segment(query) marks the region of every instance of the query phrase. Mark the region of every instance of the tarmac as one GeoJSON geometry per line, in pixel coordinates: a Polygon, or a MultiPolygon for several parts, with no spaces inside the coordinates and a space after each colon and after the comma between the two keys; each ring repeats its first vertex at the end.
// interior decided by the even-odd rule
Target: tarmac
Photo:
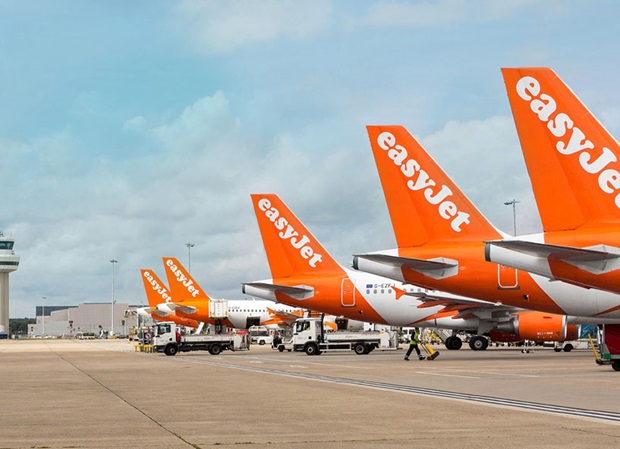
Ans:
{"type": "Polygon", "coordinates": [[[470,350],[448,351],[438,346],[441,353],[437,360],[403,360],[404,351],[376,351],[365,356],[342,351],[309,357],[303,353],[278,352],[266,346],[253,346],[250,351],[224,352],[216,357],[204,352],[183,353],[173,357],[135,352],[128,340],[0,340],[0,448],[240,448],[446,448],[575,448],[620,446],[620,372],[596,364],[589,348],[556,354],[552,349],[538,348],[526,355],[516,348],[492,348],[478,353],[470,350]]]}

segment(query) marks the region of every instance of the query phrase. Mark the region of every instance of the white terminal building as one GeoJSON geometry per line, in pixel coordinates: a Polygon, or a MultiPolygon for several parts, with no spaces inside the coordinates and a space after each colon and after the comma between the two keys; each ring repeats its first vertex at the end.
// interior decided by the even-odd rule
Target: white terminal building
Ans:
{"type": "Polygon", "coordinates": [[[6,238],[0,230],[0,338],[8,336],[9,330],[9,274],[17,269],[20,261],[20,257],[15,255],[13,248],[15,242],[13,238],[7,237],[6,238]]]}
{"type": "MultiPolygon", "coordinates": [[[[101,336],[102,332],[110,333],[112,306],[110,302],[102,302],[100,303],[86,303],[75,306],[65,306],[43,305],[36,307],[36,324],[29,325],[28,335],[31,339],[45,336],[69,338],[87,334],[93,334],[97,337],[101,336]]],[[[136,314],[136,309],[141,306],[130,305],[126,303],[113,303],[113,317],[114,321],[113,334],[119,336],[127,336],[131,328],[139,325],[140,317],[136,314]]]]}

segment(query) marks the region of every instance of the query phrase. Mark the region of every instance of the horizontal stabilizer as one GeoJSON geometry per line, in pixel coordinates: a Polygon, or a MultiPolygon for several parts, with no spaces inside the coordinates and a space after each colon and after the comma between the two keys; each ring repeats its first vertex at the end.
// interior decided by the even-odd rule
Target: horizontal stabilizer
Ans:
{"type": "Polygon", "coordinates": [[[487,241],[487,244],[493,245],[517,252],[536,257],[545,258],[552,260],[558,260],[576,266],[576,267],[595,274],[601,274],[616,270],[620,268],[620,249],[614,247],[603,245],[598,245],[586,248],[580,248],[531,242],[514,240],[487,241]]]}
{"type": "Polygon", "coordinates": [[[161,317],[165,317],[169,315],[169,313],[153,308],[147,307],[142,307],[137,309],[137,313],[141,316],[145,317],[150,318],[154,316],[161,317]]]}
{"type": "Polygon", "coordinates": [[[298,286],[288,286],[269,283],[257,282],[251,283],[243,283],[244,291],[246,293],[246,287],[248,287],[269,292],[283,294],[293,298],[301,300],[310,298],[314,296],[314,288],[302,285],[298,286]]]}
{"type": "Polygon", "coordinates": [[[402,270],[412,270],[435,279],[443,279],[458,274],[458,261],[445,258],[427,259],[420,259],[408,258],[383,254],[366,254],[354,256],[355,257],[398,268],[402,270]]]}
{"type": "Polygon", "coordinates": [[[172,313],[177,311],[181,312],[185,314],[194,314],[197,312],[197,308],[193,306],[188,306],[171,302],[160,304],[157,307],[157,308],[164,311],[167,309],[172,313]]]}

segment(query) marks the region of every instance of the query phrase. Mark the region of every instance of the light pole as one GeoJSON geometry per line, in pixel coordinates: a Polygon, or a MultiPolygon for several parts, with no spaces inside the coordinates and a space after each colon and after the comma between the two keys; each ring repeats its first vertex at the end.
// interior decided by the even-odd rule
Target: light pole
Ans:
{"type": "Polygon", "coordinates": [[[45,337],[45,311],[44,306],[46,298],[46,296],[43,296],[42,299],[42,336],[45,337]]]}
{"type": "Polygon", "coordinates": [[[195,244],[189,242],[185,244],[188,248],[188,273],[192,274],[191,273],[191,248],[195,246],[195,244]]]}
{"type": "Polygon", "coordinates": [[[516,199],[511,200],[513,201],[508,201],[503,204],[508,205],[512,205],[513,209],[513,222],[514,236],[518,235],[517,234],[516,223],[516,203],[517,203],[521,202],[516,200],[516,199]]]}
{"type": "Polygon", "coordinates": [[[115,259],[111,259],[110,261],[112,265],[112,291],[111,312],[111,321],[110,335],[111,337],[114,333],[114,318],[115,288],[115,275],[115,264],[119,262],[115,259]]]}

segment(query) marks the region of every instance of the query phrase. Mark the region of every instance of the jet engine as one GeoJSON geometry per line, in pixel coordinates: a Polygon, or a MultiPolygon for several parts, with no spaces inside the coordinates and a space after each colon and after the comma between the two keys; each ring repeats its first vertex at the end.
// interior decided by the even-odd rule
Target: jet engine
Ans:
{"type": "Polygon", "coordinates": [[[499,324],[495,330],[515,335],[520,339],[525,339],[538,342],[551,341],[566,341],[577,340],[579,333],[579,325],[573,324],[567,324],[567,316],[531,311],[517,313],[510,321],[499,324]]]}

